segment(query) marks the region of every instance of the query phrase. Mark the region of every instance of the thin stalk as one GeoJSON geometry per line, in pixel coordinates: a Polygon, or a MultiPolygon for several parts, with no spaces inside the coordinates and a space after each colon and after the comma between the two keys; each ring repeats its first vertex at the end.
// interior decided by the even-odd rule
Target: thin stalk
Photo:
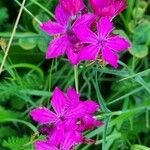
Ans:
{"type": "Polygon", "coordinates": [[[78,80],[78,66],[76,64],[74,67],[74,71],[75,83],[76,92],[79,93],[79,89],[78,80]]]}
{"type": "Polygon", "coordinates": [[[134,71],[136,64],[136,58],[137,57],[133,56],[132,61],[132,71],[134,71]]]}
{"type": "Polygon", "coordinates": [[[105,117],[104,126],[105,124],[103,132],[102,146],[102,150],[106,150],[106,146],[107,140],[106,139],[107,135],[107,131],[110,119],[112,118],[110,116],[106,118],[105,117]]]}
{"type": "Polygon", "coordinates": [[[96,70],[95,79],[95,83],[93,83],[95,88],[98,100],[99,103],[103,112],[110,112],[110,111],[107,107],[102,96],[101,95],[98,82],[97,72],[96,70]]]}
{"type": "MultiPolygon", "coordinates": [[[[96,90],[96,92],[98,99],[100,105],[103,112],[107,113],[111,112],[110,111],[107,107],[104,100],[101,95],[98,82],[97,71],[95,73],[95,83],[93,83],[96,90]]],[[[103,119],[105,120],[104,123],[105,126],[104,127],[103,135],[102,144],[102,150],[106,150],[106,146],[107,140],[106,140],[108,125],[109,125],[110,115],[108,118],[107,116],[103,119]]]]}
{"type": "Polygon", "coordinates": [[[143,106],[136,108],[132,109],[128,109],[123,111],[123,110],[116,111],[112,112],[107,112],[103,114],[99,115],[96,116],[97,119],[100,120],[107,117],[112,116],[119,116],[126,113],[132,112],[136,112],[141,111],[147,109],[148,111],[149,106],[143,106]]]}
{"type": "Polygon", "coordinates": [[[128,23],[122,14],[120,14],[120,17],[124,24],[125,28],[127,32],[127,33],[131,34],[132,32],[129,27],[128,23]]]}
{"type": "Polygon", "coordinates": [[[149,122],[150,121],[149,116],[149,109],[146,109],[146,128],[149,128],[150,127],[149,122]]]}
{"type": "Polygon", "coordinates": [[[38,2],[35,0],[31,0],[31,2],[32,2],[38,6],[42,9],[53,18],[54,18],[54,17],[53,13],[52,13],[38,2]]]}
{"type": "Polygon", "coordinates": [[[3,58],[0,68],[0,75],[2,73],[4,64],[5,64],[6,59],[8,55],[9,50],[11,46],[11,44],[13,40],[14,36],[16,32],[17,27],[22,13],[23,12],[23,8],[25,4],[26,0],[23,0],[22,5],[21,3],[21,7],[18,14],[14,27],[9,41],[8,44],[7,49],[6,47],[6,51],[3,58]]]}
{"type": "MultiPolygon", "coordinates": [[[[140,2],[139,4],[140,1],[139,0],[135,0],[136,8],[135,6],[136,11],[135,9],[135,14],[138,14],[138,9],[140,2]]],[[[134,22],[134,27],[136,27],[138,20],[137,15],[135,15],[134,22]]]]}
{"type": "MultiPolygon", "coordinates": [[[[38,24],[41,24],[41,21],[34,16],[27,8],[23,7],[24,11],[30,15],[38,24]]],[[[17,0],[13,0],[20,6],[21,6],[21,3],[17,0]]]]}

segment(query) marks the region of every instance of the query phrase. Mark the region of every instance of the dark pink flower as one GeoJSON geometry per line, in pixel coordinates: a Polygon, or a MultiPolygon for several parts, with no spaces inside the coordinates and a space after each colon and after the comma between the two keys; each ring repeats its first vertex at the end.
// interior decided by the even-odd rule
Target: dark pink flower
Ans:
{"type": "Polygon", "coordinates": [[[44,107],[33,109],[30,113],[31,117],[40,124],[41,124],[41,128],[39,130],[40,133],[46,135],[48,140],[44,141],[39,141],[35,143],[35,146],[36,150],[42,150],[51,147],[51,149],[57,150],[58,147],[61,147],[61,149],[69,150],[75,145],[79,143],[81,143],[88,140],[83,137],[81,133],[86,130],[92,129],[95,127],[102,125],[102,123],[94,118],[93,115],[97,110],[99,106],[96,102],[88,100],[86,101],[81,101],[80,98],[80,94],[76,93],[74,89],[70,87],[67,89],[67,93],[65,95],[57,86],[54,91],[52,96],[51,103],[53,110],[53,111],[49,110],[49,109],[44,107]]]}
{"type": "Polygon", "coordinates": [[[36,141],[34,145],[35,149],[36,150],[60,150],[55,146],[51,145],[49,142],[45,141],[37,141],[37,143],[36,141]]]}
{"type": "MultiPolygon", "coordinates": [[[[70,131],[64,132],[63,131],[57,136],[61,137],[61,140],[57,146],[52,143],[52,142],[48,140],[44,141],[39,141],[35,142],[35,149],[38,150],[69,150],[74,147],[74,146],[83,142],[83,138],[81,134],[80,133],[75,131],[69,130],[70,131]]],[[[57,140],[56,138],[55,140],[57,140]]]]}
{"type": "Polygon", "coordinates": [[[125,0],[89,0],[89,2],[95,14],[101,17],[110,17],[112,18],[116,16],[121,12],[127,7],[127,3],[126,5],[125,0]]]}
{"type": "Polygon", "coordinates": [[[67,91],[68,101],[68,105],[71,107],[68,109],[72,110],[70,111],[71,113],[69,114],[75,115],[76,113],[76,109],[72,109],[80,105],[80,106],[84,107],[82,108],[81,109],[85,108],[83,109],[84,113],[81,114],[83,115],[78,116],[77,121],[77,122],[76,126],[77,130],[82,131],[92,129],[95,127],[97,127],[103,124],[102,123],[101,121],[97,121],[93,116],[93,115],[97,110],[99,107],[96,102],[88,100],[89,101],[80,101],[80,96],[79,94],[75,92],[75,90],[70,87],[69,87],[67,91]]]}
{"type": "Polygon", "coordinates": [[[91,115],[85,115],[82,119],[81,117],[80,123],[78,125],[78,130],[81,131],[90,130],[96,127],[102,126],[103,124],[103,122],[97,120],[91,115]]]}
{"type": "Polygon", "coordinates": [[[80,17],[79,16],[79,20],[76,20],[73,24],[71,23],[72,21],[69,14],[64,10],[61,5],[56,6],[55,15],[56,22],[50,21],[43,23],[40,26],[41,29],[49,35],[55,37],[49,44],[48,49],[46,53],[46,59],[55,58],[61,55],[63,55],[66,51],[66,53],[71,64],[75,65],[79,63],[78,54],[79,48],[82,47],[82,43],[80,41],[76,36],[74,32],[74,31],[77,27],[80,23],[80,25],[83,24],[87,25],[91,23],[91,21],[95,16],[90,14],[86,14],[80,17]]]}
{"type": "Polygon", "coordinates": [[[120,52],[121,52],[130,47],[130,44],[123,38],[117,35],[110,35],[113,30],[113,26],[109,19],[110,18],[104,17],[99,20],[97,24],[97,33],[96,33],[92,31],[88,28],[83,28],[85,29],[78,28],[78,30],[76,30],[76,34],[79,39],[84,43],[88,44],[88,45],[80,49],[79,53],[80,57],[79,55],[80,60],[96,60],[98,56],[99,57],[102,57],[103,60],[111,65],[116,68],[118,66],[117,61],[118,61],[118,57],[117,53],[120,52]]]}
{"type": "Polygon", "coordinates": [[[51,111],[48,109],[44,107],[33,109],[30,113],[30,114],[33,119],[34,120],[41,124],[61,124],[62,121],[66,126],[69,125],[70,125],[74,123],[74,120],[77,120],[78,118],[82,118],[87,114],[92,114],[97,111],[97,110],[99,107],[96,102],[90,101],[80,101],[79,96],[80,95],[76,93],[75,90],[70,87],[69,87],[67,91],[67,95],[64,94],[59,88],[55,88],[51,101],[51,104],[55,112],[51,111]]]}
{"type": "Polygon", "coordinates": [[[71,16],[74,16],[85,7],[85,6],[82,0],[60,0],[60,3],[71,16]]]}

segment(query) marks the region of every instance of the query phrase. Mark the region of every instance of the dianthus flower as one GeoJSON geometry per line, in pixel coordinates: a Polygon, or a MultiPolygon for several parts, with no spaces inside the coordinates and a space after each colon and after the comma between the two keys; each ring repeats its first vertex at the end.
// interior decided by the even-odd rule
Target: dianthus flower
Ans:
{"type": "Polygon", "coordinates": [[[65,133],[62,129],[61,132],[59,132],[58,136],[57,134],[58,139],[54,139],[57,140],[55,141],[52,142],[50,139],[43,141],[39,141],[35,142],[35,149],[38,150],[69,150],[75,146],[76,145],[82,143],[83,139],[81,133],[80,133],[76,131],[68,130],[70,131],[65,131],[65,133]],[[56,146],[56,141],[57,141],[58,144],[56,146]],[[59,139],[59,144],[58,142],[59,139]]]}
{"type": "Polygon", "coordinates": [[[83,4],[83,0],[60,0],[60,3],[71,16],[74,16],[85,7],[84,2],[83,4]]]}
{"type": "Polygon", "coordinates": [[[97,23],[97,31],[95,32],[91,31],[90,28],[83,28],[85,29],[78,28],[78,30],[76,30],[76,34],[79,39],[84,43],[87,45],[79,50],[80,61],[81,60],[95,60],[99,57],[103,59],[104,61],[108,63],[112,66],[116,68],[117,68],[118,64],[117,65],[118,60],[118,56],[117,53],[125,50],[130,47],[130,44],[123,38],[118,35],[111,35],[111,33],[113,30],[113,26],[109,18],[107,17],[102,17],[97,23]]]}
{"type": "MultiPolygon", "coordinates": [[[[82,132],[86,130],[92,129],[95,127],[102,125],[102,122],[96,120],[93,116],[94,113],[99,109],[99,105],[95,102],[90,100],[85,101],[81,101],[80,99],[80,95],[79,94],[75,92],[75,90],[70,87],[68,89],[66,94],[64,94],[57,86],[57,89],[56,87],[52,96],[51,103],[52,106],[54,111],[49,110],[49,109],[44,107],[33,109],[30,113],[31,117],[41,125],[43,126],[40,130],[41,133],[47,135],[47,140],[43,143],[46,143],[43,145],[49,145],[53,147],[57,147],[64,144],[64,141],[65,137],[70,136],[74,134],[72,142],[70,142],[71,147],[79,142],[80,143],[86,141],[84,137],[82,136],[82,132]],[[65,136],[59,136],[61,135],[59,134],[63,135],[65,136]]],[[[41,145],[36,143],[36,147],[39,145],[38,147],[41,145]]],[[[44,142],[42,141],[38,141],[42,143],[44,142]]]]}
{"type": "Polygon", "coordinates": [[[74,32],[74,31],[77,27],[79,24],[83,24],[87,25],[88,24],[93,20],[94,16],[95,15],[87,14],[86,14],[80,17],[74,22],[72,24],[72,21],[69,14],[65,11],[63,7],[59,4],[56,8],[55,12],[55,16],[56,22],[50,21],[43,23],[40,26],[41,29],[49,35],[55,37],[49,44],[48,49],[46,53],[46,59],[55,58],[61,55],[63,55],[66,51],[67,56],[69,60],[72,65],[75,65],[79,63],[78,54],[79,48],[82,47],[82,43],[80,41],[76,36],[74,32]]]}
{"type": "Polygon", "coordinates": [[[126,5],[125,0],[89,0],[89,2],[94,13],[100,17],[108,17],[113,18],[119,14],[121,12],[127,7],[127,3],[126,5]]]}

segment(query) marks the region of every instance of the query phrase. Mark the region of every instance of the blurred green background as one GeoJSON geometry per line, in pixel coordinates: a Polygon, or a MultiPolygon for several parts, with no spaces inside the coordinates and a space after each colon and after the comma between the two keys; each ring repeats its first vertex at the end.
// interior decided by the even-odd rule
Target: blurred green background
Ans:
{"type": "MultiPolygon", "coordinates": [[[[119,68],[116,70],[108,66],[101,66],[101,64],[97,63],[91,65],[87,62],[79,64],[79,87],[82,98],[94,99],[98,102],[104,99],[108,108],[112,112],[107,112],[103,108],[96,114],[97,118],[104,121],[104,126],[89,132],[85,133],[86,137],[96,140],[96,145],[80,145],[75,149],[82,150],[101,150],[102,143],[105,143],[105,150],[150,150],[150,1],[146,0],[128,0],[128,8],[114,20],[114,25],[116,28],[114,33],[120,34],[132,43],[132,48],[122,53],[120,57],[119,68]]],[[[28,0],[25,6],[26,10],[24,10],[20,21],[2,73],[0,76],[0,150],[33,150],[33,146],[34,140],[44,138],[41,136],[34,136],[38,125],[32,122],[28,114],[31,109],[41,106],[49,106],[49,99],[55,86],[59,86],[64,92],[68,86],[74,86],[74,74],[72,66],[67,61],[64,56],[57,59],[47,60],[44,58],[48,43],[52,38],[47,36],[46,34],[39,30],[37,21],[32,17],[34,16],[42,22],[51,19],[51,15],[54,11],[57,1],[55,0],[28,0]],[[32,16],[27,12],[28,10],[32,15],[32,16]]],[[[20,7],[18,4],[22,2],[18,0],[0,0],[0,61],[1,63],[16,19],[20,7]]]]}

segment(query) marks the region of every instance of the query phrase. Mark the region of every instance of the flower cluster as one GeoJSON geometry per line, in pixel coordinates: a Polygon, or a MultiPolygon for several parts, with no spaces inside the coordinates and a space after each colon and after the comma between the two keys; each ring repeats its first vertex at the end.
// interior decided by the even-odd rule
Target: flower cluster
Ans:
{"type": "Polygon", "coordinates": [[[59,0],[59,4],[57,6],[55,10],[55,21],[51,21],[45,22],[40,25],[40,28],[49,35],[55,37],[49,44],[48,49],[46,53],[46,58],[48,59],[57,57],[66,54],[69,60],[72,65],[76,65],[82,61],[94,61],[101,58],[104,62],[109,64],[115,68],[119,65],[117,64],[118,60],[118,53],[123,51],[130,47],[130,43],[120,36],[112,33],[114,28],[112,22],[113,18],[116,16],[127,7],[125,0],[89,0],[89,3],[93,11],[91,13],[90,11],[83,2],[82,0],[59,0]]]}
{"type": "Polygon", "coordinates": [[[99,121],[94,118],[93,115],[99,108],[98,104],[96,102],[89,100],[85,101],[81,101],[80,98],[80,94],[76,93],[74,89],[70,87],[67,89],[67,93],[65,94],[57,87],[56,87],[53,93],[51,101],[51,104],[53,108],[53,111],[51,111],[47,108],[43,107],[35,109],[33,109],[30,113],[31,117],[41,125],[39,132],[47,136],[47,139],[44,141],[36,141],[35,144],[35,149],[38,150],[69,150],[72,148],[77,144],[84,143],[92,143],[95,142],[89,139],[85,139],[82,134],[84,131],[92,129],[103,124],[99,121]]]}
{"type": "MultiPolygon", "coordinates": [[[[93,61],[101,59],[104,62],[109,64],[115,68],[119,65],[117,63],[119,58],[118,53],[123,51],[130,47],[129,42],[125,39],[118,35],[113,34],[114,27],[112,21],[114,17],[115,17],[127,7],[125,0],[88,0],[91,9],[88,9],[82,0],[59,0],[59,4],[57,6],[55,10],[55,14],[53,22],[50,20],[41,24],[40,23],[40,28],[50,36],[53,36],[54,38],[49,44],[46,54],[46,59],[54,58],[66,54],[70,63],[73,65],[76,65],[82,61],[93,61]]],[[[102,122],[95,119],[93,115],[99,109],[99,105],[95,102],[90,100],[85,101],[81,101],[79,93],[76,93],[75,90],[69,87],[65,95],[58,87],[56,87],[53,94],[51,101],[52,111],[47,108],[43,107],[35,109],[30,112],[30,116],[37,122],[41,125],[39,132],[47,137],[44,141],[35,141],[35,150],[68,150],[73,149],[76,144],[85,143],[94,143],[93,140],[84,138],[83,132],[94,128],[102,125],[102,122]]]]}

